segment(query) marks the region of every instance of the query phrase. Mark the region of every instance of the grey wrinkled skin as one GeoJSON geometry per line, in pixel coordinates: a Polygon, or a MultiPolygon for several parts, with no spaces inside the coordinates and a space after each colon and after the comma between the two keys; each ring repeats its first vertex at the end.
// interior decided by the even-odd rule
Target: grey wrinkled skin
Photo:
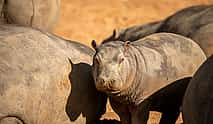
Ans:
{"type": "Polygon", "coordinates": [[[197,69],[206,58],[206,57],[201,48],[193,41],[182,36],[169,33],[157,33],[134,42],[126,42],[120,41],[106,42],[98,46],[93,42],[92,46],[96,49],[96,53],[93,58],[93,75],[97,89],[108,94],[110,98],[112,107],[120,117],[122,123],[127,124],[136,124],[147,123],[149,112],[151,110],[163,112],[161,123],[175,123],[180,111],[179,108],[182,101],[178,101],[183,98],[183,92],[192,76],[197,69]],[[179,106],[176,106],[176,101],[164,101],[174,97],[177,96],[178,98],[177,102],[179,106]],[[160,99],[159,95],[163,95],[165,96],[164,100],[160,99]],[[164,121],[165,116],[170,119],[164,121]],[[182,96],[178,96],[180,90],[182,96]],[[162,92],[166,90],[171,93],[162,92]],[[161,91],[162,87],[166,89],[161,91]],[[169,105],[170,102],[175,105],[169,105]],[[175,114],[171,117],[169,115],[171,114],[175,114]]]}
{"type": "MultiPolygon", "coordinates": [[[[199,6],[194,6],[187,8],[186,8],[175,13],[162,21],[149,23],[144,25],[140,25],[127,28],[117,32],[115,30],[113,34],[114,35],[112,35],[104,40],[103,43],[111,41],[117,41],[115,40],[126,41],[135,41],[140,39],[151,34],[161,32],[169,32],[179,34],[190,38],[194,40],[203,50],[207,57],[211,56],[213,53],[213,36],[212,38],[213,30],[213,14],[212,16],[213,10],[213,5],[197,5],[199,6]]],[[[164,95],[158,94],[154,95],[160,97],[157,99],[162,99],[161,102],[163,102],[165,98],[167,102],[166,106],[170,106],[176,103],[177,106],[172,108],[179,108],[181,105],[182,99],[178,99],[182,97],[183,97],[183,95],[187,86],[188,82],[186,84],[186,81],[181,81],[176,84],[182,87],[171,87],[171,89],[161,91],[164,95]],[[173,93],[177,94],[175,96],[165,97],[165,95],[166,94],[175,94],[173,93]],[[178,91],[175,93],[176,92],[167,92],[170,91],[178,91]],[[172,103],[169,102],[173,100],[174,102],[172,103]],[[173,99],[173,98],[177,98],[177,99],[173,99]]],[[[164,117],[163,115],[161,120],[164,120],[165,115],[164,117]]],[[[169,114],[165,114],[168,115],[172,115],[170,112],[169,114]]],[[[160,121],[164,124],[166,122],[160,121]]],[[[161,106],[163,108],[161,104],[157,107],[161,106]]]]}
{"type": "Polygon", "coordinates": [[[0,124],[76,124],[91,124],[97,121],[105,111],[106,101],[106,96],[96,90],[92,76],[91,70],[92,56],[94,52],[92,49],[74,41],[67,41],[52,34],[30,28],[12,25],[1,25],[0,28],[0,100],[0,124]]]}
{"type": "Polygon", "coordinates": [[[213,89],[212,91],[213,85],[213,69],[212,71],[213,65],[213,56],[211,56],[205,61],[197,71],[190,82],[188,86],[184,97],[183,104],[183,118],[184,124],[211,124],[213,121],[212,114],[213,116],[213,106],[212,102],[213,89]]]}
{"type": "Polygon", "coordinates": [[[135,41],[140,39],[148,35],[155,33],[165,32],[178,34],[192,39],[203,49],[205,54],[209,57],[213,54],[213,36],[212,38],[213,30],[213,5],[197,5],[199,6],[194,6],[183,9],[177,12],[163,20],[158,22],[154,22],[143,25],[136,26],[130,27],[114,33],[103,41],[103,42],[119,40],[122,41],[135,41]]]}
{"type": "Polygon", "coordinates": [[[43,30],[47,30],[50,31],[53,29],[57,22],[59,17],[60,7],[60,0],[0,0],[0,9],[1,15],[0,20],[0,24],[18,24],[24,26],[28,26],[36,28],[43,30]]]}
{"type": "Polygon", "coordinates": [[[166,19],[161,27],[157,32],[169,32],[179,34],[184,36],[189,37],[199,44],[199,45],[204,51],[204,52],[208,57],[212,55],[213,53],[213,39],[212,35],[213,31],[213,5],[202,5],[200,6],[195,6],[188,8],[182,10],[171,16],[166,19]]]}

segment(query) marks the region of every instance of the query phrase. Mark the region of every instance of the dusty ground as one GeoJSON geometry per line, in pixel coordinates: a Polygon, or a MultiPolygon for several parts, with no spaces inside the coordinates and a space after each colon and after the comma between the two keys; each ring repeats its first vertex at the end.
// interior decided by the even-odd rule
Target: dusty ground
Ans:
{"type": "MultiPolygon", "coordinates": [[[[60,20],[54,32],[68,39],[75,40],[90,46],[90,42],[94,39],[100,42],[102,39],[111,34],[112,30],[116,28],[117,29],[123,28],[134,25],[147,23],[147,22],[160,20],[172,14],[176,11],[182,8],[189,6],[201,4],[213,4],[213,0],[154,0],[61,0],[61,15],[60,20]]],[[[159,121],[160,114],[155,113],[150,116],[149,124],[155,124],[159,121]]],[[[108,113],[104,116],[110,118],[114,117],[114,113],[108,113]]],[[[179,117],[177,124],[179,124],[183,121],[179,117]]]]}

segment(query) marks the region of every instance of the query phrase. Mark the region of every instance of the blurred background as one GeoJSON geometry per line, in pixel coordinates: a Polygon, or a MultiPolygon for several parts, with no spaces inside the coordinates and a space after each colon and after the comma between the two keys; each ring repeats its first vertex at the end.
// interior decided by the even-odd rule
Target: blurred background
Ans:
{"type": "Polygon", "coordinates": [[[135,25],[138,25],[146,23],[163,19],[168,16],[183,8],[188,7],[193,5],[206,4],[213,4],[213,0],[61,0],[61,11],[59,23],[57,25],[54,32],[59,35],[63,37],[68,39],[77,41],[90,46],[90,43],[93,39],[99,42],[103,39],[111,34],[113,29],[120,29],[135,25]]]}

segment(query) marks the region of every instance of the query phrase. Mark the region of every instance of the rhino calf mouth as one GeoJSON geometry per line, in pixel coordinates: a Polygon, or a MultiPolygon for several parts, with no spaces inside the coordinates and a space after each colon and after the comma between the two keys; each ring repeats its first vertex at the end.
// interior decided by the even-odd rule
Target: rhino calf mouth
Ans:
{"type": "Polygon", "coordinates": [[[119,88],[116,88],[115,83],[116,85],[116,80],[112,79],[112,80],[105,81],[104,79],[98,79],[96,82],[96,88],[100,91],[104,92],[108,94],[115,94],[120,92],[119,88]]]}

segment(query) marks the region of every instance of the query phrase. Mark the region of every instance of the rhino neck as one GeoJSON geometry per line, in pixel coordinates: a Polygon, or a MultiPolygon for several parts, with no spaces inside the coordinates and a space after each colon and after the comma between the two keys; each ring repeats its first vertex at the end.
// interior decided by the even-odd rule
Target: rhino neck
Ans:
{"type": "Polygon", "coordinates": [[[130,66],[131,64],[131,71],[128,73],[132,76],[128,77],[127,78],[126,82],[132,82],[130,86],[126,89],[122,91],[118,94],[112,96],[113,99],[118,102],[128,104],[137,105],[141,103],[144,99],[143,98],[143,89],[142,85],[143,79],[143,72],[147,71],[146,70],[146,64],[144,58],[143,53],[141,53],[139,49],[137,47],[133,46],[131,46],[129,51],[130,55],[129,60],[128,59],[130,66]]]}

